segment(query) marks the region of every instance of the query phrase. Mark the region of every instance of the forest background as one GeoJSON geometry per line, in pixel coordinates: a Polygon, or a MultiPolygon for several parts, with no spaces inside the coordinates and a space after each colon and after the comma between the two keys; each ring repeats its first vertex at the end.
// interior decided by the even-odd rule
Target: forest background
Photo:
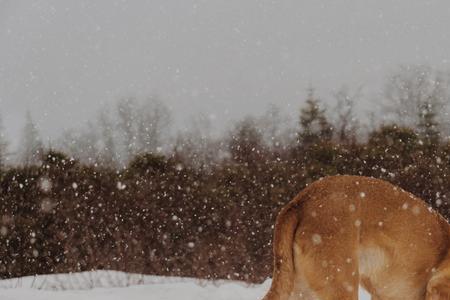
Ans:
{"type": "Polygon", "coordinates": [[[450,100],[450,73],[423,66],[401,66],[387,78],[383,93],[375,97],[382,114],[373,112],[363,116],[355,111],[363,96],[360,89],[342,88],[333,95],[334,107],[326,107],[311,86],[305,100],[299,99],[298,118],[292,122],[277,105],[271,105],[263,116],[249,116],[233,124],[221,135],[211,135],[209,118],[197,118],[183,130],[173,133],[170,110],[161,99],[121,99],[115,107],[100,111],[97,119],[88,123],[85,128],[68,130],[57,141],[43,142],[31,114],[27,114],[21,142],[17,151],[11,151],[9,143],[0,129],[0,278],[7,278],[38,274],[75,272],[98,269],[110,269],[138,273],[217,279],[221,278],[260,282],[270,276],[272,265],[271,241],[274,221],[280,208],[311,182],[324,176],[340,174],[354,174],[385,179],[420,197],[444,216],[449,219],[450,175],[450,124],[448,115],[450,100]]]}

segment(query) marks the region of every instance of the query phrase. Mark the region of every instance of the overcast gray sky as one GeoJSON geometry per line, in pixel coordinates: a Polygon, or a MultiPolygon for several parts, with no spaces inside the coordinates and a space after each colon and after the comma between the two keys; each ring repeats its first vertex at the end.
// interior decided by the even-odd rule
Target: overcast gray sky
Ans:
{"type": "Polygon", "coordinates": [[[0,0],[0,109],[9,138],[15,142],[22,126],[26,110],[30,110],[44,137],[57,135],[64,128],[77,126],[94,116],[100,107],[126,96],[145,97],[156,94],[172,108],[177,126],[182,126],[190,115],[201,112],[211,117],[219,127],[247,113],[260,114],[271,101],[290,111],[296,111],[305,94],[305,88],[311,83],[319,88],[319,94],[325,99],[342,84],[353,86],[363,85],[366,90],[376,90],[387,73],[398,64],[427,64],[442,69],[449,69],[450,57],[450,2],[418,0],[276,1],[246,0],[189,0],[115,1],[109,0],[89,1],[57,0],[0,0]]]}

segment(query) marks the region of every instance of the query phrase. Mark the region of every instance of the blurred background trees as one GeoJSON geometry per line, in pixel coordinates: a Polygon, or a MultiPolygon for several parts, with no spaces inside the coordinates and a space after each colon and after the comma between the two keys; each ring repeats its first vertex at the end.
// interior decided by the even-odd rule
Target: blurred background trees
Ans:
{"type": "Polygon", "coordinates": [[[448,85],[443,74],[423,67],[405,67],[395,71],[387,82],[382,113],[388,115],[362,134],[363,121],[356,105],[363,96],[361,92],[344,87],[333,94],[336,106],[328,111],[312,88],[303,101],[299,100],[296,124],[274,104],[260,117],[249,116],[237,121],[223,134],[213,134],[211,120],[206,116],[195,116],[187,127],[172,137],[170,109],[154,97],[143,101],[132,99],[120,100],[116,106],[102,110],[96,119],[80,129],[69,130],[51,147],[43,144],[30,114],[27,115],[17,164],[5,164],[8,144],[0,130],[0,215],[0,274],[2,278],[52,272],[72,272],[95,269],[112,269],[142,273],[209,278],[227,278],[258,282],[269,276],[272,267],[271,246],[273,224],[279,209],[306,185],[323,176],[339,174],[350,174],[372,176],[390,181],[415,194],[449,218],[450,176],[450,146],[445,112],[448,108],[448,85]]]}
{"type": "Polygon", "coordinates": [[[392,114],[393,117],[399,125],[417,128],[423,143],[430,147],[437,144],[439,135],[443,128],[441,126],[446,120],[446,115],[449,102],[449,76],[443,72],[434,70],[426,66],[401,66],[398,70],[392,73],[388,79],[385,86],[385,97],[386,101],[385,108],[387,112],[392,114]]]}

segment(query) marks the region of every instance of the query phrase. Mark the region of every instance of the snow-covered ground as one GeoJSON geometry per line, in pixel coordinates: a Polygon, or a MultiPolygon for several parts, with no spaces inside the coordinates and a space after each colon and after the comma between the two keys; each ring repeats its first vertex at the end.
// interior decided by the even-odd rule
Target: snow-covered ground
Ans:
{"type": "MultiPolygon", "coordinates": [[[[270,286],[269,280],[261,285],[248,285],[242,282],[228,281],[220,281],[214,282],[185,278],[146,276],[109,271],[99,271],[84,273],[39,276],[0,281],[0,300],[22,300],[26,299],[41,300],[54,300],[58,299],[71,300],[142,300],[204,300],[208,299],[223,300],[260,300],[270,286]]],[[[365,300],[370,299],[366,294],[359,298],[365,300]]]]}

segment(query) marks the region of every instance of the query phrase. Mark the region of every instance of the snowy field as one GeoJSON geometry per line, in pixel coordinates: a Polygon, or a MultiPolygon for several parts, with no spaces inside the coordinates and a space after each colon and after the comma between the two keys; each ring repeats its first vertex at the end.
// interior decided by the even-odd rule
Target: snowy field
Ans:
{"type": "MultiPolygon", "coordinates": [[[[54,300],[58,299],[77,300],[117,300],[121,299],[132,300],[204,300],[209,299],[224,300],[260,300],[270,286],[269,280],[261,285],[248,285],[244,283],[231,281],[222,281],[214,282],[185,278],[146,276],[107,271],[84,273],[39,276],[0,281],[0,300],[21,300],[25,299],[42,300],[54,300]]],[[[360,299],[366,300],[371,299],[364,294],[360,299]]]]}

